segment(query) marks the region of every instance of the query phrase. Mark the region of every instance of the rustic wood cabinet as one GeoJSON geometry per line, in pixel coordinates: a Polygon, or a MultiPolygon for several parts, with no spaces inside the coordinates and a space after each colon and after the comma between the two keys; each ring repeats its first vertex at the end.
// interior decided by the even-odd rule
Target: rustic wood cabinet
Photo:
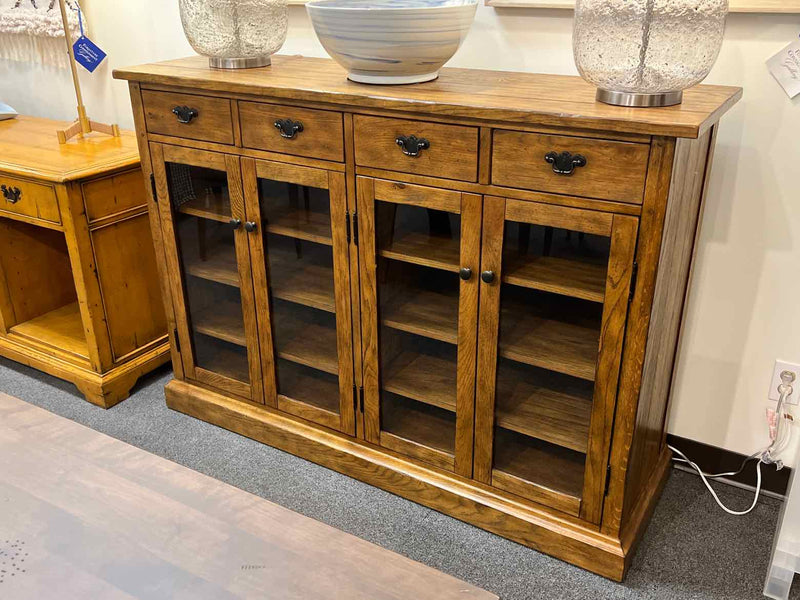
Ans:
{"type": "Polygon", "coordinates": [[[719,117],[741,97],[739,88],[703,86],[687,91],[680,107],[630,110],[595,103],[593,89],[578,78],[446,69],[437,81],[416,86],[374,87],[351,83],[331,60],[276,56],[271,67],[231,72],[210,70],[199,57],[116,71],[115,76],[129,81],[144,169],[153,186],[151,209],[162,225],[156,235],[172,332],[176,377],[166,387],[168,406],[337,470],[611,578],[621,579],[667,476],[670,456],[664,442],[668,397],[702,199],[719,117]]]}
{"type": "Polygon", "coordinates": [[[0,122],[0,336],[0,354],[75,384],[88,401],[108,409],[127,397],[139,376],[170,360],[166,325],[147,208],[147,187],[143,185],[135,137],[130,131],[117,138],[96,135],[59,145],[55,132],[66,124],[30,116],[0,122]]]}

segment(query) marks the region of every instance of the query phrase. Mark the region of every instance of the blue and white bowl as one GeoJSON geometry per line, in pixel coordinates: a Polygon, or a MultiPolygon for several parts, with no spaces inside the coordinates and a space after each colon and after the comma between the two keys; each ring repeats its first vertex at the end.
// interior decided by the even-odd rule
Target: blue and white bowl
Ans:
{"type": "Polygon", "coordinates": [[[348,78],[358,82],[376,84],[407,84],[434,80],[438,75],[439,69],[455,54],[465,38],[473,22],[478,0],[313,0],[306,5],[314,28],[325,50],[348,71],[348,78]]]}

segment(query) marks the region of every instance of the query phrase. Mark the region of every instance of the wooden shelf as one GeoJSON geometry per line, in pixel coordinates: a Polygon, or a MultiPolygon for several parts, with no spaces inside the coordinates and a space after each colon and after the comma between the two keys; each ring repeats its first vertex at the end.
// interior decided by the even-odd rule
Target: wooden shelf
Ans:
{"type": "Polygon", "coordinates": [[[585,463],[585,455],[520,436],[514,433],[505,433],[500,429],[495,429],[493,484],[514,493],[525,496],[524,487],[532,485],[566,496],[579,503],[583,491],[585,463]]]}
{"type": "Polygon", "coordinates": [[[10,328],[10,332],[57,348],[81,358],[88,359],[89,355],[88,348],[78,303],[74,302],[35,318],[16,325],[10,328]]]}
{"type": "Polygon", "coordinates": [[[577,377],[594,382],[599,343],[600,326],[593,327],[556,320],[538,316],[532,312],[532,308],[521,304],[509,303],[503,306],[501,317],[500,345],[499,350],[500,356],[522,363],[577,377]]]}
{"type": "Polygon", "coordinates": [[[197,358],[197,366],[240,382],[248,383],[250,381],[248,359],[245,348],[233,348],[225,346],[214,340],[213,347],[202,344],[196,344],[195,351],[197,358]]]}
{"type": "Polygon", "coordinates": [[[602,303],[604,299],[606,280],[606,266],[561,258],[525,255],[521,257],[513,254],[504,256],[502,282],[510,284],[602,303]]]}
{"type": "Polygon", "coordinates": [[[220,244],[208,248],[205,261],[197,257],[186,260],[186,271],[191,276],[238,288],[240,287],[240,280],[235,250],[232,246],[225,247],[220,244]]]}
{"type": "Polygon", "coordinates": [[[389,246],[379,249],[379,255],[387,258],[444,270],[452,272],[458,272],[460,267],[460,243],[458,239],[421,233],[411,232],[397,236],[389,246]]]}
{"type": "Polygon", "coordinates": [[[383,369],[381,378],[383,390],[402,396],[454,412],[456,408],[457,382],[457,371],[456,362],[445,358],[429,355],[408,350],[402,352],[383,369]]]}
{"type": "Polygon", "coordinates": [[[418,445],[444,453],[450,456],[454,455],[455,435],[455,416],[435,409],[427,410],[413,401],[391,400],[383,402],[381,425],[383,431],[418,445]]]}
{"type": "Polygon", "coordinates": [[[217,303],[208,309],[192,314],[192,324],[195,331],[204,335],[246,348],[247,344],[244,326],[243,313],[241,305],[228,299],[217,303]]]}
{"type": "Polygon", "coordinates": [[[275,346],[278,357],[295,363],[323,371],[338,376],[339,370],[337,351],[337,340],[335,328],[308,322],[285,311],[276,311],[272,313],[275,333],[275,346]]]}
{"type": "Polygon", "coordinates": [[[311,211],[303,209],[287,209],[279,214],[269,215],[266,219],[266,232],[332,246],[331,221],[330,214],[311,211]]]}
{"type": "Polygon", "coordinates": [[[383,292],[382,296],[387,298],[382,304],[380,311],[382,324],[388,327],[456,345],[458,338],[458,322],[459,300],[457,293],[451,295],[416,289],[400,288],[392,288],[383,292]]]}
{"type": "Polygon", "coordinates": [[[216,194],[210,197],[206,196],[201,198],[197,198],[178,207],[178,212],[189,215],[206,219],[213,220],[228,224],[232,217],[229,195],[225,194],[217,195],[216,194]]]}
{"type": "Polygon", "coordinates": [[[501,361],[498,369],[496,397],[496,425],[500,427],[583,453],[587,452],[592,404],[593,387],[590,383],[538,370],[534,373],[529,367],[521,367],[501,361]]]}
{"type": "Polygon", "coordinates": [[[278,383],[278,393],[286,397],[335,414],[339,415],[339,385],[337,379],[326,373],[311,369],[287,360],[279,359],[277,363],[278,383]]]}
{"type": "Polygon", "coordinates": [[[335,313],[334,275],[332,267],[319,264],[303,258],[299,259],[293,253],[271,248],[268,252],[270,268],[270,284],[273,297],[306,306],[329,312],[335,313]]]}

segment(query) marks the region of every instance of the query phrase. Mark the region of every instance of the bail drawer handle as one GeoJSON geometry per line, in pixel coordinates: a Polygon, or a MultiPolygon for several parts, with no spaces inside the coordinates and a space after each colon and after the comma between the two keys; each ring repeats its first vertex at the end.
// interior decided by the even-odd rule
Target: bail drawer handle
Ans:
{"type": "Polygon", "coordinates": [[[287,139],[291,139],[295,138],[297,134],[303,132],[304,128],[302,122],[291,120],[293,119],[279,119],[274,122],[274,125],[282,137],[287,139]]]}
{"type": "Polygon", "coordinates": [[[430,148],[431,144],[426,138],[418,138],[414,135],[408,136],[401,135],[396,138],[396,143],[402,150],[405,155],[412,157],[418,157],[422,151],[430,148]]]}
{"type": "Polygon", "coordinates": [[[4,184],[0,186],[0,191],[7,202],[14,204],[18,202],[21,198],[22,192],[19,187],[9,187],[4,184]]]}
{"type": "Polygon", "coordinates": [[[176,106],[171,110],[177,117],[179,123],[185,124],[189,124],[193,119],[198,117],[199,113],[197,109],[186,106],[176,106]]]}
{"type": "Polygon", "coordinates": [[[587,162],[586,158],[580,154],[572,154],[568,151],[564,151],[560,153],[554,151],[550,151],[544,156],[544,160],[552,165],[553,172],[560,175],[568,176],[573,174],[575,168],[586,166],[587,162]]]}

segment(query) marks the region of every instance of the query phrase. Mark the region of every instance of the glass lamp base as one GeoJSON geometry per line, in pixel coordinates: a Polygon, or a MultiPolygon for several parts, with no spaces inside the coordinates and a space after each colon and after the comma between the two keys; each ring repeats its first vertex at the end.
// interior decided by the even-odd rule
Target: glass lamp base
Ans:
{"type": "Polygon", "coordinates": [[[682,99],[682,91],[652,94],[610,91],[602,89],[597,89],[596,100],[607,104],[630,107],[660,107],[676,105],[681,103],[682,99]]]}
{"type": "Polygon", "coordinates": [[[268,54],[264,56],[245,58],[225,58],[209,57],[209,64],[211,68],[224,69],[237,69],[263,67],[271,65],[271,58],[268,54]]]}

